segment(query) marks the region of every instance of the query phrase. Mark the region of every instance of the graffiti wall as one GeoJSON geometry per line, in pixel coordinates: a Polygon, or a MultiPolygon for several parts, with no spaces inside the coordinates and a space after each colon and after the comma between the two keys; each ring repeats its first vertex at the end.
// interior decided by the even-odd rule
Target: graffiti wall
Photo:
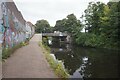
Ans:
{"type": "Polygon", "coordinates": [[[2,47],[3,39],[4,27],[2,24],[3,24],[3,19],[2,21],[3,16],[2,13],[3,15],[1,7],[2,2],[0,2],[0,49],[2,47]]]}
{"type": "Polygon", "coordinates": [[[2,4],[1,2],[0,9],[0,44],[2,44],[3,48],[11,48],[20,43],[21,42],[25,41],[26,39],[26,22],[23,17],[20,11],[19,12],[14,2],[3,2],[2,4]]]}
{"type": "Polygon", "coordinates": [[[35,32],[35,28],[33,24],[30,22],[26,22],[26,30],[27,32],[26,37],[29,38],[27,37],[32,37],[33,36],[35,32]]]}

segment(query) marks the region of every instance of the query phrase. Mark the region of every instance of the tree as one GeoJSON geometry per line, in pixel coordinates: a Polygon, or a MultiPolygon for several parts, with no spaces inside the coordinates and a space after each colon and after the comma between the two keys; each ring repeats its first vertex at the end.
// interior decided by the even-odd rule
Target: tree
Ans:
{"type": "Polygon", "coordinates": [[[100,30],[99,32],[101,25],[100,26],[101,23],[101,16],[105,15],[104,14],[103,10],[104,12],[103,8],[104,10],[104,5],[106,4],[99,2],[90,2],[87,9],[85,11],[85,16],[86,20],[85,21],[87,26],[88,32],[98,34],[99,36],[100,32],[99,34],[100,30]]]}
{"type": "Polygon", "coordinates": [[[55,29],[56,31],[65,32],[66,31],[65,22],[66,24],[66,19],[61,19],[63,20],[57,20],[55,25],[55,29]]]}
{"type": "Polygon", "coordinates": [[[72,34],[73,30],[77,27],[77,22],[78,24],[77,20],[78,21],[75,15],[73,14],[71,14],[67,16],[67,18],[65,26],[66,27],[68,32],[72,34]]]}
{"type": "Polygon", "coordinates": [[[45,33],[50,32],[50,25],[47,20],[38,20],[35,25],[36,25],[35,31],[38,33],[43,33],[41,32],[45,33]]]}
{"type": "Polygon", "coordinates": [[[69,15],[65,18],[61,20],[56,21],[55,30],[57,30],[63,32],[67,31],[68,33],[73,35],[75,33],[77,32],[75,31],[79,31],[80,33],[81,27],[82,26],[80,20],[77,20],[76,16],[73,14],[71,14],[69,15]]]}
{"type": "Polygon", "coordinates": [[[108,5],[110,9],[110,18],[109,16],[110,19],[109,21],[110,23],[111,28],[110,26],[111,29],[109,31],[109,39],[110,37],[109,41],[114,45],[112,46],[116,46],[120,47],[120,36],[119,38],[120,32],[120,1],[118,2],[109,2],[108,5]]]}
{"type": "MultiPolygon", "coordinates": [[[[81,44],[86,46],[101,47],[113,49],[118,49],[120,46],[120,36],[119,38],[120,32],[120,2],[109,2],[107,5],[103,3],[99,2],[90,2],[87,9],[85,11],[85,16],[84,14],[85,22],[85,28],[88,29],[88,33],[80,33],[76,34],[76,40],[75,38],[77,44],[81,44]]],[[[83,19],[83,16],[82,17],[83,19]]]]}

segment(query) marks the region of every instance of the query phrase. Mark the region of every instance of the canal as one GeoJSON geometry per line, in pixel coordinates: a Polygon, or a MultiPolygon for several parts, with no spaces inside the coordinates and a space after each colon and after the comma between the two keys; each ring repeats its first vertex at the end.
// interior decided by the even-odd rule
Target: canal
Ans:
{"type": "Polygon", "coordinates": [[[63,65],[70,75],[70,78],[118,78],[119,76],[119,72],[118,67],[119,69],[119,63],[118,65],[119,61],[119,56],[118,51],[111,50],[101,49],[86,47],[82,47],[69,44],[61,43],[54,43],[50,45],[51,50],[51,54],[53,54],[56,58],[58,60],[63,62],[63,65]]]}

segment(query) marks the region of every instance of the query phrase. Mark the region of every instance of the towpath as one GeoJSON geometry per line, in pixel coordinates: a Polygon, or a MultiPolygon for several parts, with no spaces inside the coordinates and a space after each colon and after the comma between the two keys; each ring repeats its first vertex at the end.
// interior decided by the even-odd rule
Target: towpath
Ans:
{"type": "Polygon", "coordinates": [[[3,68],[3,78],[57,78],[57,77],[54,73],[52,69],[51,69],[49,64],[46,60],[44,54],[42,53],[42,49],[38,46],[38,42],[41,41],[42,37],[41,38],[41,34],[35,34],[33,38],[30,40],[29,45],[26,46],[21,48],[16,51],[15,52],[10,58],[9,57],[5,63],[4,61],[2,68],[3,66],[2,70],[3,68]]]}

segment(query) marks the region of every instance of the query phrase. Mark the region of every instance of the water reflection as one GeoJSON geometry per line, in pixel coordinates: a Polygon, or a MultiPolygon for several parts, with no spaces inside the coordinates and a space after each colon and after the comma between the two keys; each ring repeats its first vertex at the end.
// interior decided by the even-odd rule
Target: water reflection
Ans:
{"type": "Polygon", "coordinates": [[[52,44],[51,47],[51,53],[53,53],[55,55],[56,59],[63,61],[63,64],[64,66],[68,71],[71,76],[69,77],[74,78],[118,78],[119,76],[118,67],[119,69],[118,63],[119,55],[118,57],[118,52],[116,51],[102,49],[98,49],[85,47],[79,47],[68,44],[59,44],[61,45],[56,44],[52,44]]]}
{"type": "Polygon", "coordinates": [[[83,63],[86,64],[88,63],[88,57],[83,57],[82,60],[83,63]]]}

